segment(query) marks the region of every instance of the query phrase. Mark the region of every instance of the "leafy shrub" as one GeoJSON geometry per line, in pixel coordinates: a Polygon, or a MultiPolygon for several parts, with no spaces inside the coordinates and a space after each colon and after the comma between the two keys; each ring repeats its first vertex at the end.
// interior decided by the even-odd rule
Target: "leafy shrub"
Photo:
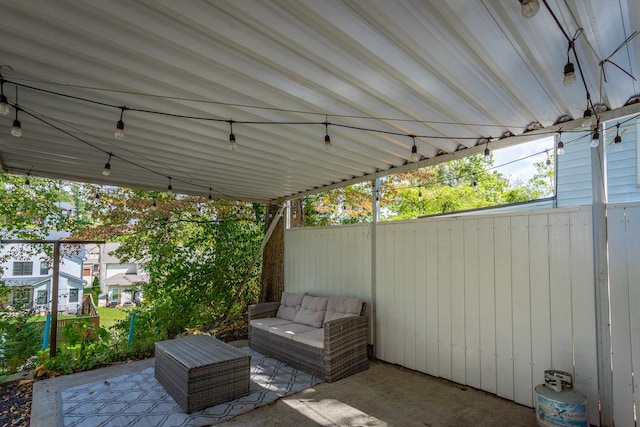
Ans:
{"type": "Polygon", "coordinates": [[[9,373],[13,373],[29,359],[33,356],[38,354],[40,348],[42,336],[41,332],[33,323],[28,321],[32,314],[27,311],[16,311],[14,312],[4,312],[0,313],[0,364],[1,370],[9,373]]]}

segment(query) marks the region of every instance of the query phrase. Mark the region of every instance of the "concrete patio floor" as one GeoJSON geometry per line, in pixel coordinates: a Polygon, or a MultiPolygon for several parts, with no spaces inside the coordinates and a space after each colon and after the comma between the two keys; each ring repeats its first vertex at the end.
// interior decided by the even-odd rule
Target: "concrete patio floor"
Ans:
{"type": "MultiPolygon", "coordinates": [[[[502,425],[527,427],[536,425],[534,410],[481,391],[373,359],[368,370],[333,383],[323,383],[299,393],[289,396],[218,425],[226,427],[289,426],[370,426],[489,426],[502,425]]],[[[59,391],[77,385],[111,378],[127,373],[139,371],[154,365],[154,358],[115,366],[34,382],[30,427],[58,427],[58,401],[59,391]]],[[[247,341],[232,343],[237,346],[245,346],[247,341]]]]}

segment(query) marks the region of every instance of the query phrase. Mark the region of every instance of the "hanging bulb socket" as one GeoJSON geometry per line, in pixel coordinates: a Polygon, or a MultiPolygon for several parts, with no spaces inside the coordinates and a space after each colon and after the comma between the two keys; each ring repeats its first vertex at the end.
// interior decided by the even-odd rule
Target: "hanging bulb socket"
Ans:
{"type": "Polygon", "coordinates": [[[10,110],[7,97],[2,93],[1,95],[0,93],[0,114],[3,115],[8,115],[10,111],[10,110]]]}
{"type": "Polygon", "coordinates": [[[413,143],[412,147],[411,152],[410,158],[412,162],[416,162],[420,160],[420,156],[417,150],[417,147],[415,143],[415,136],[411,136],[413,143]]]}
{"type": "Polygon", "coordinates": [[[323,124],[325,125],[325,135],[324,142],[325,150],[329,151],[332,146],[331,141],[331,139],[328,133],[328,124],[329,126],[328,120],[328,116],[326,116],[325,121],[323,124]]]}
{"type": "Polygon", "coordinates": [[[592,113],[591,109],[588,108],[584,111],[582,123],[582,127],[590,127],[592,123],[592,113]]]}
{"type": "Polygon", "coordinates": [[[125,135],[124,132],[124,127],[123,116],[124,112],[126,109],[126,107],[121,107],[121,114],[116,126],[116,130],[113,136],[117,139],[123,139],[125,135]]]}
{"type": "Polygon", "coordinates": [[[557,149],[556,151],[558,155],[562,155],[565,153],[564,144],[561,140],[560,140],[557,145],[557,149]]]}
{"type": "MultiPolygon", "coordinates": [[[[22,136],[22,132],[21,125],[20,121],[16,118],[13,122],[11,133],[14,137],[20,137],[22,136]]],[[[17,117],[17,113],[16,111],[16,115],[17,117]]]]}
{"type": "Polygon", "coordinates": [[[168,176],[169,182],[167,189],[167,194],[173,194],[172,182],[172,178],[168,176]]]}
{"type": "Polygon", "coordinates": [[[620,123],[619,122],[616,126],[616,135],[614,139],[614,147],[615,151],[620,151],[622,147],[622,138],[619,132],[620,123]]]}
{"type": "Polygon", "coordinates": [[[519,0],[521,5],[521,13],[523,17],[527,19],[531,18],[537,14],[539,10],[540,6],[539,0],[519,0]]]}
{"type": "Polygon", "coordinates": [[[487,145],[484,151],[484,160],[487,164],[488,163],[491,161],[491,157],[490,150],[487,145]]]}
{"type": "Polygon", "coordinates": [[[109,154],[109,158],[103,169],[102,174],[105,176],[109,176],[111,172],[111,169],[110,160],[112,156],[113,155],[109,154]]]}
{"type": "Polygon", "coordinates": [[[576,81],[575,68],[573,63],[571,62],[567,62],[567,63],[564,67],[564,77],[563,82],[564,86],[569,87],[573,85],[576,81]]]}
{"type": "Polygon", "coordinates": [[[599,139],[600,135],[598,128],[599,127],[596,127],[593,133],[592,138],[590,145],[590,147],[594,148],[598,147],[599,143],[599,139]]]}

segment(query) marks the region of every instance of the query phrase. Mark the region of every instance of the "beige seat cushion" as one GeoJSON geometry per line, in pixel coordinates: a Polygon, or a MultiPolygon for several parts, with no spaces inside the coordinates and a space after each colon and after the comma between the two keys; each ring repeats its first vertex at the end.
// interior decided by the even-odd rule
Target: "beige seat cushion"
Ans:
{"type": "Polygon", "coordinates": [[[277,312],[277,317],[286,320],[293,321],[297,313],[301,306],[303,299],[307,292],[301,293],[293,293],[283,292],[280,305],[277,312]]]}
{"type": "Polygon", "coordinates": [[[261,330],[268,331],[270,327],[290,323],[290,321],[285,319],[277,318],[265,318],[253,319],[249,321],[251,326],[261,330]]]}
{"type": "Polygon", "coordinates": [[[269,332],[278,335],[291,339],[294,335],[314,330],[316,328],[298,323],[288,323],[286,324],[273,326],[269,328],[269,332]]]}
{"type": "Polygon", "coordinates": [[[295,341],[314,347],[324,349],[324,328],[314,329],[314,330],[296,334],[291,338],[295,341]]]}
{"type": "Polygon", "coordinates": [[[314,297],[309,295],[305,295],[302,301],[302,304],[294,319],[294,322],[303,324],[318,328],[322,327],[327,307],[328,297],[314,297]]]}
{"type": "Polygon", "coordinates": [[[328,299],[327,309],[324,321],[325,322],[347,317],[359,316],[361,313],[363,300],[359,298],[353,298],[334,296],[330,296],[328,299]]]}

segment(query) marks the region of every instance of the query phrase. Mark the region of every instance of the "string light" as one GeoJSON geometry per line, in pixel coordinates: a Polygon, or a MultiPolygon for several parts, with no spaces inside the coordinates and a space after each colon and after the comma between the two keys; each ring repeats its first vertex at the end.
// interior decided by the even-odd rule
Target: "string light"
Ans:
{"type": "Polygon", "coordinates": [[[167,194],[169,194],[169,195],[173,194],[172,182],[172,178],[168,176],[169,182],[167,189],[167,194]]]}
{"type": "Polygon", "coordinates": [[[556,152],[558,155],[562,155],[565,153],[564,144],[561,139],[562,137],[562,131],[559,131],[558,141],[557,145],[556,152]]]}
{"type": "Polygon", "coordinates": [[[584,112],[583,117],[582,123],[582,127],[590,127],[592,124],[592,112],[590,108],[590,95],[591,94],[587,93],[587,107],[584,112]]]}
{"type": "Polygon", "coordinates": [[[29,176],[30,178],[30,173],[27,173],[27,176],[24,183],[23,182],[23,187],[25,190],[29,190],[30,188],[30,183],[29,176]]]}
{"type": "Polygon", "coordinates": [[[332,146],[330,137],[328,133],[328,124],[329,126],[328,119],[328,115],[327,117],[326,115],[324,124],[325,126],[325,139],[324,137],[325,150],[329,150],[332,146]]]}
{"type": "Polygon", "coordinates": [[[547,167],[551,166],[551,161],[548,150],[545,150],[546,156],[547,156],[546,161],[545,163],[547,167]]]}
{"type": "Polygon", "coordinates": [[[0,114],[3,115],[8,115],[10,111],[7,98],[4,94],[3,87],[4,83],[3,79],[0,83],[0,114]]]}
{"type": "Polygon", "coordinates": [[[18,119],[18,113],[19,109],[16,105],[15,112],[15,119],[13,122],[11,133],[14,137],[21,137],[22,135],[22,130],[20,121],[18,119]]]}
{"type": "Polygon", "coordinates": [[[230,150],[235,151],[237,148],[236,138],[233,132],[233,120],[229,120],[230,128],[229,143],[230,141],[229,148],[230,150]]]}
{"type": "Polygon", "coordinates": [[[209,187],[209,191],[208,200],[211,201],[212,199],[212,191],[211,187],[209,187]]]}
{"type": "Polygon", "coordinates": [[[619,132],[620,123],[617,123],[616,126],[616,135],[614,139],[614,147],[615,151],[620,151],[622,147],[622,138],[619,132]]]}
{"type": "Polygon", "coordinates": [[[117,123],[116,130],[114,134],[115,138],[119,139],[123,139],[125,135],[124,132],[124,126],[123,117],[124,111],[128,108],[124,107],[121,107],[121,111],[120,118],[117,123]]]}
{"type": "Polygon", "coordinates": [[[487,164],[488,163],[491,161],[491,157],[490,150],[488,147],[489,139],[487,139],[486,146],[484,152],[484,160],[487,164]]]}
{"type": "Polygon", "coordinates": [[[100,198],[100,195],[98,191],[96,191],[94,199],[97,200],[101,199],[100,198]]]}
{"type": "Polygon", "coordinates": [[[573,63],[569,61],[569,57],[567,63],[564,67],[564,77],[563,82],[564,86],[569,87],[573,85],[576,81],[575,68],[573,63]]]}
{"type": "Polygon", "coordinates": [[[539,0],[519,0],[521,5],[521,13],[524,18],[529,19],[536,15],[538,13],[540,6],[539,0]]]}
{"type": "Polygon", "coordinates": [[[105,176],[109,176],[111,171],[110,172],[111,167],[110,162],[112,155],[113,154],[109,153],[109,158],[103,169],[102,174],[105,176]]]}
{"type": "Polygon", "coordinates": [[[415,141],[415,137],[414,135],[410,135],[410,136],[412,139],[413,143],[410,157],[412,162],[416,162],[420,160],[420,156],[417,151],[417,147],[415,141]]]}
{"type": "Polygon", "coordinates": [[[475,179],[473,182],[473,188],[474,192],[477,192],[478,190],[478,183],[475,179]]]}
{"type": "Polygon", "coordinates": [[[598,147],[599,143],[599,136],[600,138],[599,128],[600,124],[599,121],[598,121],[595,128],[593,133],[592,138],[590,145],[590,147],[594,148],[598,147]]]}
{"type": "Polygon", "coordinates": [[[151,207],[151,210],[155,211],[157,208],[156,200],[154,198],[153,203],[151,207]]]}

